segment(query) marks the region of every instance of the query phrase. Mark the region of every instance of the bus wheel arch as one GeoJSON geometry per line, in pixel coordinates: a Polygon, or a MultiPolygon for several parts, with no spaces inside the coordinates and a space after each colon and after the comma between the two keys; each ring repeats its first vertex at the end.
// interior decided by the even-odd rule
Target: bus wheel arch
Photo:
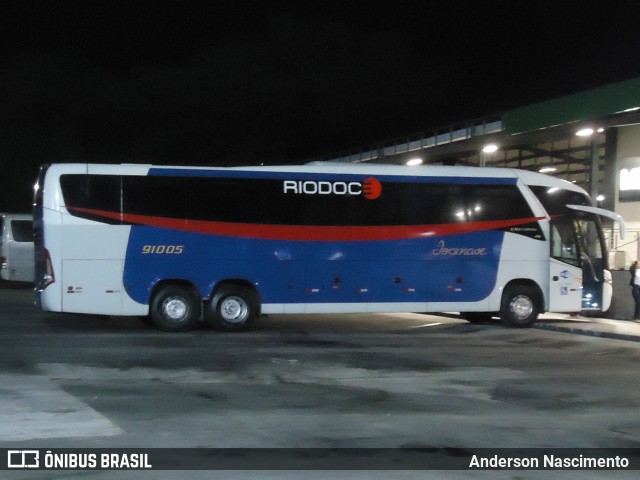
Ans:
{"type": "Polygon", "coordinates": [[[524,328],[532,326],[544,309],[544,297],[541,289],[536,283],[530,280],[523,279],[521,280],[514,280],[508,283],[503,290],[500,311],[500,318],[503,324],[510,327],[520,328],[524,328]]]}
{"type": "Polygon", "coordinates": [[[217,330],[228,331],[237,331],[246,330],[261,313],[261,307],[260,296],[254,285],[249,282],[242,280],[231,280],[218,283],[213,291],[211,299],[207,306],[205,318],[207,322],[217,330]]]}
{"type": "Polygon", "coordinates": [[[150,306],[149,311],[150,317],[158,329],[169,332],[183,332],[191,330],[195,328],[200,318],[201,304],[200,297],[195,287],[188,282],[177,280],[168,280],[159,283],[153,288],[150,298],[150,306]]]}

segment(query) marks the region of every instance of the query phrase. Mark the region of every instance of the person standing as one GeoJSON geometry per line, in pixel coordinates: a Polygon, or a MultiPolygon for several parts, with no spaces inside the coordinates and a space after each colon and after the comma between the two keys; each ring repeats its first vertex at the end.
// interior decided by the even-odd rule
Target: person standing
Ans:
{"type": "Polygon", "coordinates": [[[632,295],[635,303],[634,310],[634,320],[640,320],[640,262],[637,260],[631,264],[630,271],[631,277],[630,281],[630,285],[632,289],[632,295]]]}

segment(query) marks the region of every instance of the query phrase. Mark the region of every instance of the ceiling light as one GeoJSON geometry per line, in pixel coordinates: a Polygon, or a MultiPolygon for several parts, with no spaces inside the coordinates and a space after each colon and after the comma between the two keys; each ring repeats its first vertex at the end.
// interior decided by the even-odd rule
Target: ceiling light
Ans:
{"type": "Polygon", "coordinates": [[[548,166],[540,169],[539,170],[540,173],[549,173],[554,172],[557,170],[556,167],[548,166]]]}
{"type": "Polygon", "coordinates": [[[496,144],[492,143],[484,146],[482,150],[483,153],[493,153],[497,151],[498,150],[498,146],[496,144]]]}
{"type": "Polygon", "coordinates": [[[595,131],[591,128],[585,128],[578,130],[576,133],[576,135],[582,137],[586,137],[592,135],[594,132],[595,131]]]}
{"type": "Polygon", "coordinates": [[[412,158],[406,162],[406,165],[411,166],[415,166],[419,165],[423,163],[423,160],[420,158],[412,158]]]}

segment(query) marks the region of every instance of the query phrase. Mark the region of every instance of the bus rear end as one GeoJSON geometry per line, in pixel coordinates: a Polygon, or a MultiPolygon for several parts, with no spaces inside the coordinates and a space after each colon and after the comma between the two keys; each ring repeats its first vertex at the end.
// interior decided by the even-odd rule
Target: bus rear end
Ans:
{"type": "Polygon", "coordinates": [[[133,175],[145,175],[149,167],[141,166],[97,165],[90,164],[52,164],[41,168],[35,188],[34,207],[34,231],[36,266],[35,301],[44,311],[113,315],[147,315],[149,305],[136,302],[129,298],[123,283],[123,269],[131,226],[115,222],[108,222],[72,215],[67,206],[68,197],[78,196],[99,202],[107,198],[116,204],[115,210],[121,203],[121,177],[123,168],[133,175]],[[71,186],[64,183],[70,178],[77,179],[71,186]]]}
{"type": "Polygon", "coordinates": [[[56,287],[51,287],[56,283],[55,273],[51,259],[51,256],[46,244],[45,237],[45,216],[52,217],[52,212],[44,207],[44,203],[45,181],[49,165],[43,165],[40,170],[34,189],[33,216],[33,225],[35,268],[34,300],[37,306],[45,310],[52,311],[61,311],[60,295],[56,287]]]}

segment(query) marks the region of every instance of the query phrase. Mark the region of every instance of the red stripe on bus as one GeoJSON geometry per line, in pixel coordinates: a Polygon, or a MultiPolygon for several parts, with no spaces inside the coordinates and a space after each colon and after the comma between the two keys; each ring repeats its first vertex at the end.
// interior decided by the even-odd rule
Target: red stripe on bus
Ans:
{"type": "Polygon", "coordinates": [[[450,224],[420,225],[356,226],[321,226],[264,224],[221,222],[138,215],[67,206],[68,210],[121,221],[125,223],[198,233],[249,238],[278,240],[325,241],[359,241],[394,240],[435,237],[507,228],[541,220],[545,217],[535,217],[504,220],[454,223],[450,224]]]}

